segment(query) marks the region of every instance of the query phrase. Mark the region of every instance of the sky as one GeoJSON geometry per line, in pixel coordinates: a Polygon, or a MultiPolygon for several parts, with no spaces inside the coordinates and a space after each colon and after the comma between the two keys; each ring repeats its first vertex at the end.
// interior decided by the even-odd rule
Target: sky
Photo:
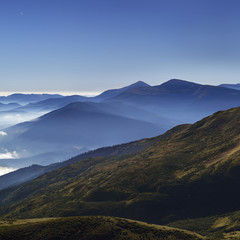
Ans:
{"type": "Polygon", "coordinates": [[[217,85],[223,83],[240,83],[240,13],[240,0],[234,0],[0,0],[0,92],[83,92],[100,92],[107,89],[121,87],[141,80],[153,85],[158,85],[172,78],[177,78],[204,84],[217,85]]]}

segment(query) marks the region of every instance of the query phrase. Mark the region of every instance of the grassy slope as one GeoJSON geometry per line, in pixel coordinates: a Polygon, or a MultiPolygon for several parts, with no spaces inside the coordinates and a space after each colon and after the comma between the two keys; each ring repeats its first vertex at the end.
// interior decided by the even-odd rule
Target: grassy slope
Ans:
{"type": "Polygon", "coordinates": [[[240,239],[240,211],[229,213],[226,214],[213,216],[204,218],[188,219],[173,222],[167,225],[174,227],[188,229],[188,230],[197,232],[201,234],[207,235],[210,239],[240,239]]]}
{"type": "Polygon", "coordinates": [[[19,169],[16,171],[0,176],[0,190],[13,186],[19,185],[30,180],[34,179],[43,174],[54,170],[70,164],[71,163],[82,160],[87,158],[98,157],[104,157],[135,154],[141,151],[156,142],[155,138],[150,139],[144,139],[125,144],[121,144],[110,147],[105,147],[94,150],[81,154],[66,161],[55,163],[45,166],[34,165],[24,168],[19,169]]]}
{"type": "Polygon", "coordinates": [[[197,234],[188,231],[157,225],[151,225],[146,223],[123,219],[118,218],[94,216],[95,217],[74,217],[54,219],[41,219],[19,220],[10,220],[8,221],[0,220],[0,240],[38,240],[42,239],[47,240],[51,239],[65,240],[63,239],[80,240],[94,240],[92,239],[101,240],[134,240],[136,239],[147,240],[200,240],[204,238],[197,234]]]}
{"type": "Polygon", "coordinates": [[[236,108],[223,112],[219,112],[192,125],[179,126],[167,133],[146,149],[136,155],[104,157],[86,159],[49,173],[19,187],[5,190],[0,192],[1,205],[0,214],[6,217],[20,217],[24,218],[81,215],[98,215],[96,214],[118,216],[158,223],[166,223],[178,219],[190,217],[200,217],[223,213],[239,209],[240,191],[240,150],[240,127],[239,123],[240,115],[240,109],[236,108]]]}

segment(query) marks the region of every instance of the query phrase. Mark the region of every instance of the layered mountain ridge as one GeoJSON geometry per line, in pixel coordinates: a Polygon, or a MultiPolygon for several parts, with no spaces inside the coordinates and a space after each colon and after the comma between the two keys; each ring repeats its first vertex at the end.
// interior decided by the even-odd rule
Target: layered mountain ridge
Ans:
{"type": "MultiPolygon", "coordinates": [[[[84,130],[93,129],[93,135],[88,134],[91,140],[97,134],[102,140],[116,119],[116,127],[123,123],[123,128],[110,135],[110,140],[115,135],[131,133],[126,127],[127,122],[132,130],[134,126],[138,135],[140,129],[145,130],[151,121],[164,121],[164,117],[158,116],[160,109],[169,108],[177,114],[182,111],[184,115],[195,106],[195,112],[200,111],[199,116],[218,107],[225,111],[219,111],[193,124],[185,124],[174,127],[162,135],[110,147],[106,147],[82,154],[67,161],[50,165],[45,167],[35,165],[0,177],[2,182],[8,181],[8,185],[0,185],[3,189],[0,193],[0,216],[6,218],[18,218],[61,217],[81,215],[107,215],[128,218],[160,224],[167,224],[197,232],[203,235],[209,235],[211,239],[238,239],[240,217],[239,212],[240,190],[240,130],[239,126],[240,108],[223,109],[232,104],[238,105],[239,90],[197,84],[175,79],[161,85],[152,87],[142,83],[138,86],[125,89],[117,94],[115,92],[108,94],[114,96],[101,101],[86,101],[70,104],[47,114],[34,121],[23,123],[10,128],[3,132],[2,138],[8,138],[12,142],[11,135],[21,140],[25,139],[37,143],[47,141],[59,144],[62,136],[68,143],[75,144],[67,135],[66,123],[74,127],[76,136],[84,136],[84,130]],[[100,116],[104,116],[104,122],[108,128],[101,126],[100,116]],[[167,99],[176,99],[180,102],[174,101],[167,105],[167,99]],[[55,141],[51,138],[62,130],[55,141]],[[206,109],[202,111],[203,103],[208,103],[206,109]],[[221,103],[219,95],[223,95],[221,103]],[[141,97],[142,104],[138,101],[141,97]],[[182,108],[176,110],[182,104],[182,108]],[[84,124],[84,116],[87,116],[84,124]],[[12,185],[19,185],[8,188],[12,185]],[[150,103],[151,107],[146,107],[150,103]]],[[[160,128],[161,124],[157,124],[156,129],[152,128],[155,135],[160,128]]]]}
{"type": "Polygon", "coordinates": [[[58,149],[65,150],[77,148],[85,148],[89,149],[122,143],[143,138],[144,137],[151,137],[158,134],[163,131],[158,127],[148,122],[113,114],[109,111],[99,108],[97,103],[78,102],[70,104],[62,108],[53,111],[33,121],[22,123],[4,130],[8,135],[4,138],[3,146],[6,145],[8,149],[10,146],[15,147],[40,154],[44,152],[48,152],[57,151],[58,149]]]}
{"type": "Polygon", "coordinates": [[[20,167],[25,167],[32,164],[41,164],[45,165],[59,161],[67,160],[68,158],[78,154],[98,147],[117,144],[134,140],[146,137],[152,137],[162,133],[171,128],[182,123],[191,123],[218,111],[238,106],[240,101],[240,91],[217,86],[203,85],[177,79],[173,79],[157,86],[151,86],[141,81],[122,88],[109,90],[95,97],[48,95],[31,95],[15,94],[8,97],[8,99],[17,99],[28,100],[30,103],[24,106],[20,106],[14,103],[10,104],[14,109],[0,112],[1,119],[5,121],[7,125],[2,124],[2,127],[11,125],[15,122],[23,122],[9,128],[1,128],[4,136],[0,136],[2,156],[18,157],[18,159],[2,159],[0,162],[1,166],[17,168],[20,167]],[[28,120],[35,117],[40,117],[32,121],[24,122],[24,119],[28,120]],[[37,99],[45,99],[42,101],[37,101],[37,99]]]}

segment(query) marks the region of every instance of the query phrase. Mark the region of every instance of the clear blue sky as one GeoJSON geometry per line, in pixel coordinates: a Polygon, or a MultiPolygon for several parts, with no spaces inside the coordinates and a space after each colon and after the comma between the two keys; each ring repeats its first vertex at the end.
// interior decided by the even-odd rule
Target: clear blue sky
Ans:
{"type": "Polygon", "coordinates": [[[1,91],[98,91],[123,86],[141,80],[153,85],[161,84],[171,78],[178,78],[205,84],[236,83],[240,81],[240,0],[235,0],[0,0],[0,75],[1,91]]]}

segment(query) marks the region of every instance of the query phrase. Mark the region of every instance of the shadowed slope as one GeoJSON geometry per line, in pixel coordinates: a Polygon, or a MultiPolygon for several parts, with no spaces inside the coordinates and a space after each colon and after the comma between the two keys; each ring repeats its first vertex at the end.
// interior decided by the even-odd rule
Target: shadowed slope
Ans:
{"type": "Polygon", "coordinates": [[[170,223],[168,225],[173,227],[182,228],[202,234],[209,237],[209,239],[215,240],[223,239],[221,240],[228,239],[233,239],[235,240],[240,239],[240,211],[236,211],[238,212],[232,212],[221,215],[212,216],[203,218],[186,219],[170,223]]]}
{"type": "MultiPolygon", "coordinates": [[[[90,158],[97,157],[116,157],[120,155],[130,155],[135,154],[141,151],[156,142],[158,138],[154,138],[150,139],[145,139],[129,143],[114,146],[110,147],[105,147],[101,148],[81,154],[66,161],[56,163],[46,166],[33,165],[28,167],[22,168],[10,173],[0,176],[0,190],[14,185],[18,185],[25,182],[33,179],[45,173],[59,168],[70,164],[75,162],[90,158]]],[[[30,164],[31,158],[29,159],[21,159],[21,161],[23,160],[25,164],[30,164]]],[[[15,159],[15,165],[24,163],[19,163],[20,159],[15,159]]],[[[49,153],[45,157],[46,160],[49,161],[49,153]]]]}

